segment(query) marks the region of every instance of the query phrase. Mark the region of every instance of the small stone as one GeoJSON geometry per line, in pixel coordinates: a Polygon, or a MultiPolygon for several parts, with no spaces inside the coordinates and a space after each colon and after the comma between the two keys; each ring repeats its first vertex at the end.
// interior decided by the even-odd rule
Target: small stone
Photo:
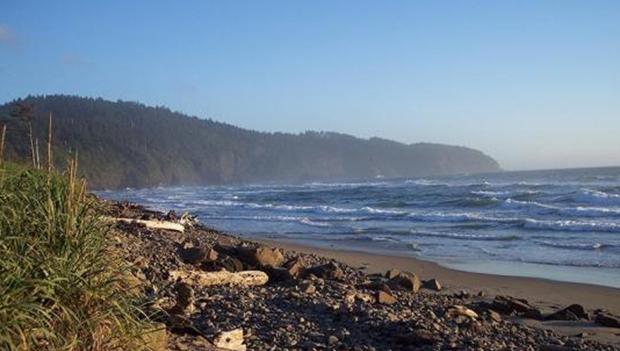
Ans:
{"type": "Polygon", "coordinates": [[[502,318],[500,314],[495,311],[491,310],[489,310],[487,311],[489,319],[494,320],[492,321],[498,322],[498,323],[502,321],[502,318]]]}
{"type": "Polygon", "coordinates": [[[219,260],[218,259],[218,257],[219,255],[217,251],[211,248],[212,249],[209,249],[206,256],[206,260],[211,262],[219,260]]]}
{"type": "Polygon", "coordinates": [[[393,296],[390,294],[383,291],[378,291],[376,295],[376,301],[377,303],[390,305],[396,303],[397,299],[393,296]]]}
{"type": "Polygon", "coordinates": [[[309,281],[305,281],[300,284],[300,290],[305,293],[308,294],[312,294],[316,292],[316,288],[313,283],[309,281]]]}
{"type": "Polygon", "coordinates": [[[328,339],[328,345],[333,346],[339,343],[339,340],[337,336],[331,335],[328,339]]]}

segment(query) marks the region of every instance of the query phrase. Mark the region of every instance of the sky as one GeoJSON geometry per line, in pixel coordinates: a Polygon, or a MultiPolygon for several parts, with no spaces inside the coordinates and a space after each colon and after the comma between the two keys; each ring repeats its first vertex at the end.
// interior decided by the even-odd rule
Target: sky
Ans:
{"type": "Polygon", "coordinates": [[[497,159],[505,170],[620,165],[620,0],[605,0],[371,1],[310,0],[304,1],[71,1],[0,0],[0,104],[30,94],[67,94],[137,101],[261,131],[302,132],[308,130],[336,131],[363,137],[377,136],[407,143],[430,142],[469,146],[481,150],[497,159]]]}

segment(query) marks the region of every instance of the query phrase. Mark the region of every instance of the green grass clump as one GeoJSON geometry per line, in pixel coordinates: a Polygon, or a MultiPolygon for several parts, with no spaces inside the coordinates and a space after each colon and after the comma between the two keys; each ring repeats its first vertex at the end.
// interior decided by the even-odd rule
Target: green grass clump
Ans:
{"type": "Polygon", "coordinates": [[[95,210],[96,202],[86,193],[84,183],[76,178],[75,165],[71,163],[68,171],[62,175],[6,164],[0,167],[0,350],[140,350],[145,348],[141,336],[148,326],[136,305],[134,298],[123,285],[124,269],[105,241],[106,226],[98,217],[95,210]]]}

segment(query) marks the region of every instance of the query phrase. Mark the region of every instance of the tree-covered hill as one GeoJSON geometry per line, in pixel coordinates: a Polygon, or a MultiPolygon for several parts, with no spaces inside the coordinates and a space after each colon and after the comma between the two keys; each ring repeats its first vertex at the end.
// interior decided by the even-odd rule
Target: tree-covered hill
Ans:
{"type": "Polygon", "coordinates": [[[500,168],[495,160],[479,151],[463,147],[423,143],[409,145],[378,138],[362,139],[347,135],[327,132],[308,132],[301,134],[271,133],[257,132],[214,121],[192,117],[161,107],[149,107],[138,103],[58,95],[29,97],[0,106],[0,124],[8,121],[6,154],[11,159],[28,159],[30,148],[25,124],[9,116],[18,102],[34,105],[33,130],[43,156],[47,137],[47,115],[53,112],[54,148],[58,163],[71,151],[78,152],[81,170],[94,188],[143,187],[165,185],[219,184],[253,182],[291,182],[366,179],[378,177],[404,177],[496,171],[500,168]]]}

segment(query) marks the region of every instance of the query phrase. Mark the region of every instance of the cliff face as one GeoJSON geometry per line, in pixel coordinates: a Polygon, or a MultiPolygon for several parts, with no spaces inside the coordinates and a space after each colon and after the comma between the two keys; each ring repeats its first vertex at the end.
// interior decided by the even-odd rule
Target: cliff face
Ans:
{"type": "MultiPolygon", "coordinates": [[[[218,122],[190,117],[162,107],[149,107],[133,102],[114,102],[97,99],[58,95],[39,97],[29,97],[19,101],[35,105],[33,122],[35,137],[42,141],[46,140],[47,113],[54,113],[54,146],[58,162],[71,151],[78,151],[81,170],[94,188],[140,187],[187,184],[216,184],[254,182],[284,182],[327,181],[374,178],[378,176],[391,177],[404,177],[497,171],[501,168],[495,160],[479,151],[463,147],[421,143],[408,145],[378,138],[362,139],[343,134],[319,132],[307,132],[302,134],[266,133],[248,130],[218,122]]],[[[8,126],[7,151],[10,158],[27,157],[28,152],[24,126],[12,120],[8,126]]],[[[14,106],[14,102],[0,106],[0,116],[4,121],[14,106]]]]}

